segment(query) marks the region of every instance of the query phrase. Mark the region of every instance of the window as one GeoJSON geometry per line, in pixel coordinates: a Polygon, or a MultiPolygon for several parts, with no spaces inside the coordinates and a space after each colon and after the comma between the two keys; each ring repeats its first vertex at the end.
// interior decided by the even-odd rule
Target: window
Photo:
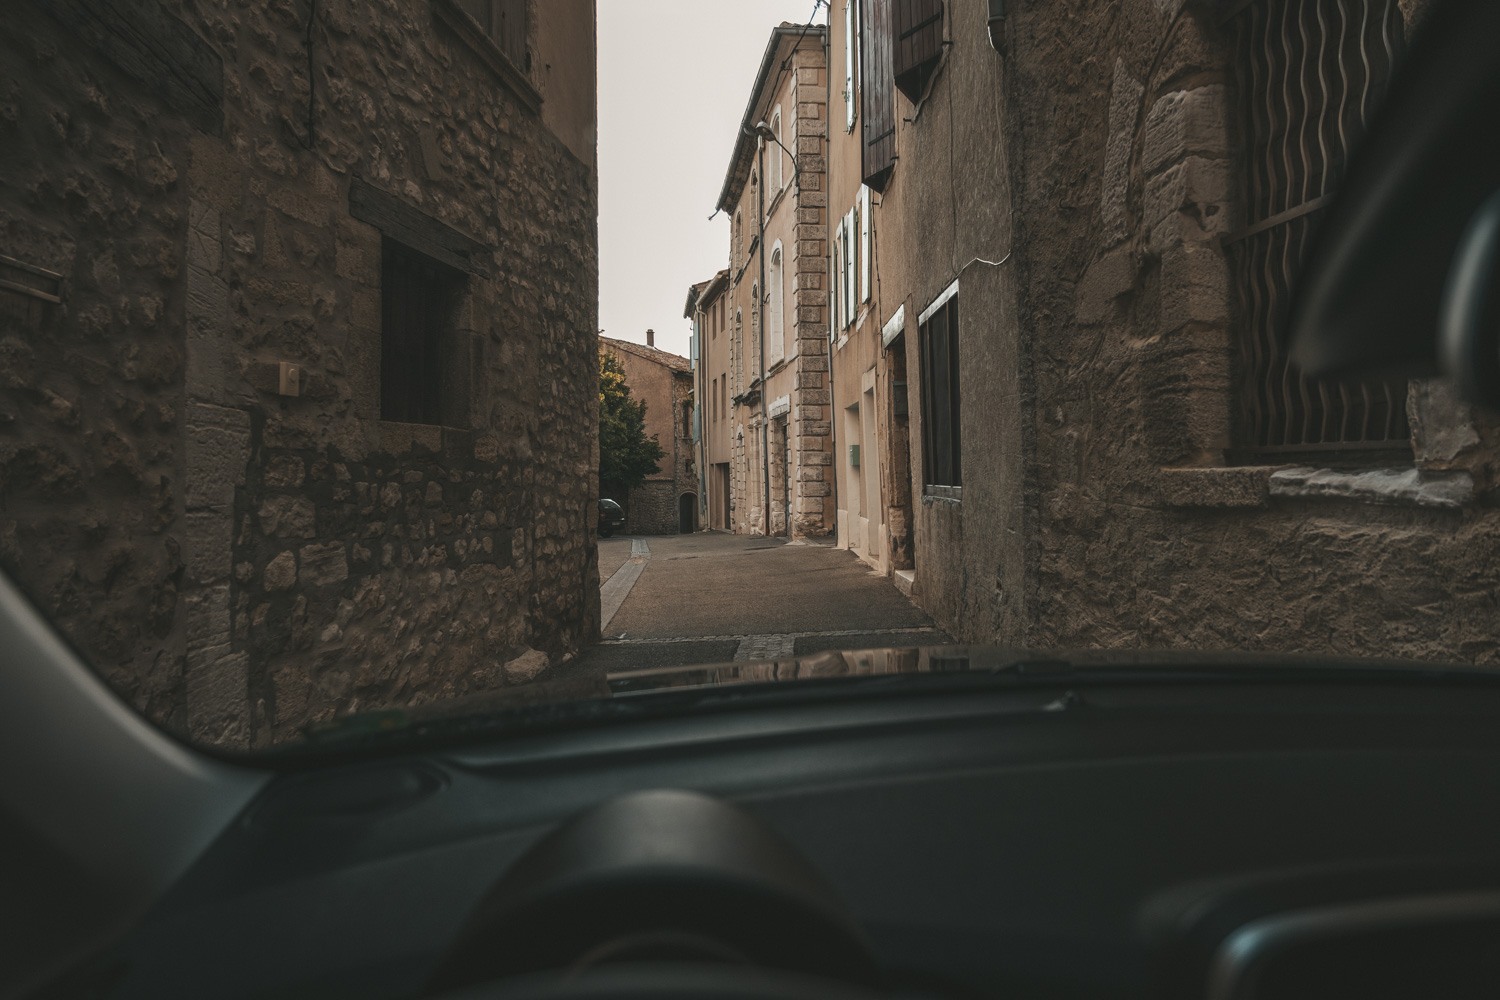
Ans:
{"type": "Polygon", "coordinates": [[[855,108],[855,63],[856,57],[855,53],[857,42],[855,8],[857,0],[845,0],[844,50],[845,60],[844,98],[846,115],[846,131],[852,131],[856,121],[855,108]]]}
{"type": "Polygon", "coordinates": [[[736,396],[742,391],[744,380],[744,359],[743,320],[742,310],[737,308],[735,314],[734,338],[731,345],[735,349],[733,359],[735,374],[736,396]]]}
{"type": "Polygon", "coordinates": [[[731,269],[737,269],[739,260],[741,256],[742,226],[742,214],[740,210],[736,210],[733,220],[731,269]]]}
{"type": "Polygon", "coordinates": [[[464,275],[386,237],[382,247],[381,419],[390,421],[457,426],[468,422],[457,365],[455,322],[465,284],[464,275]]]}
{"type": "Polygon", "coordinates": [[[721,418],[727,418],[728,414],[727,403],[728,405],[727,390],[727,372],[725,377],[720,380],[720,410],[721,418]]]}
{"type": "Polygon", "coordinates": [[[1384,90],[1402,38],[1402,19],[1395,0],[1368,0],[1351,6],[1348,0],[1313,0],[1297,5],[1254,0],[1233,16],[1230,23],[1237,58],[1246,228],[1229,242],[1242,326],[1239,346],[1236,438],[1249,453],[1405,448],[1409,442],[1405,379],[1307,380],[1288,366],[1284,347],[1290,288],[1322,209],[1341,178],[1351,137],[1357,136],[1384,90]]]}
{"type": "Polygon", "coordinates": [[[515,67],[529,74],[530,60],[528,47],[529,27],[527,0],[458,0],[462,9],[471,16],[515,67]]]}
{"type": "Polygon", "coordinates": [[[961,436],[959,374],[958,292],[956,282],[922,314],[919,321],[919,336],[924,484],[929,495],[956,496],[953,491],[961,487],[961,436]]]}
{"type": "Polygon", "coordinates": [[[860,248],[859,229],[860,214],[857,207],[850,210],[837,224],[832,242],[832,271],[831,310],[832,338],[836,339],[838,334],[855,321],[859,303],[860,248]]]}
{"type": "Polygon", "coordinates": [[[762,320],[763,310],[758,283],[752,284],[751,293],[751,299],[752,313],[750,319],[750,353],[764,359],[763,349],[764,349],[762,320]]]}
{"type": "Polygon", "coordinates": [[[893,47],[892,52],[893,75],[895,86],[913,102],[919,101],[940,60],[943,44],[943,5],[941,0],[892,0],[893,9],[892,30],[893,47]]]}
{"type": "Polygon", "coordinates": [[[776,141],[767,143],[768,162],[767,167],[767,197],[773,197],[783,188],[783,153],[780,143],[782,136],[782,110],[778,107],[773,113],[770,126],[776,141]]]}
{"type": "Polygon", "coordinates": [[[784,298],[783,254],[780,241],[775,244],[771,256],[768,278],[769,282],[768,327],[768,348],[771,362],[775,363],[785,357],[784,318],[783,312],[784,298]]]}

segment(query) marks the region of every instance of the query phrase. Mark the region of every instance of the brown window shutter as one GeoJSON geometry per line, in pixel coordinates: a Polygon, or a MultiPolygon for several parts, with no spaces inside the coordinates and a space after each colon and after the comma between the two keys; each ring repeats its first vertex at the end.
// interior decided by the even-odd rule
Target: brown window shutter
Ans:
{"type": "Polygon", "coordinates": [[[895,104],[892,62],[893,24],[892,0],[861,0],[860,78],[861,124],[864,143],[862,171],[864,183],[877,191],[883,191],[895,161],[895,104]]]}
{"type": "Polygon", "coordinates": [[[528,47],[529,33],[528,0],[494,0],[496,8],[497,33],[496,42],[514,65],[524,73],[530,73],[530,64],[528,47]]]}
{"type": "Polygon", "coordinates": [[[893,44],[892,57],[895,87],[914,101],[919,99],[941,55],[943,39],[943,0],[892,0],[893,11],[892,38],[893,44]]]}

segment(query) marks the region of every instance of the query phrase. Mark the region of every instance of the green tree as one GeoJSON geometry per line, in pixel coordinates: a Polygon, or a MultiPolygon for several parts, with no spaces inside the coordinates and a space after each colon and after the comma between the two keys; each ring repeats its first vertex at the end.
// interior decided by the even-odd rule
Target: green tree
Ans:
{"type": "Polygon", "coordinates": [[[615,489],[621,491],[620,499],[624,500],[624,493],[642,484],[647,476],[658,471],[665,453],[655,437],[646,438],[644,421],[647,406],[644,401],[632,399],[622,366],[612,354],[602,349],[599,353],[600,441],[600,462],[599,477],[602,490],[615,489]]]}

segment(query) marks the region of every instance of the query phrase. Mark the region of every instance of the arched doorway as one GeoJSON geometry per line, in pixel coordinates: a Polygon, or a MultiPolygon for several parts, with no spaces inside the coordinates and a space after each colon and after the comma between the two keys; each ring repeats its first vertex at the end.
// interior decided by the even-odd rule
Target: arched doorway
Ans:
{"type": "Polygon", "coordinates": [[[683,493],[679,499],[679,533],[691,533],[697,531],[697,496],[693,493],[683,493]]]}

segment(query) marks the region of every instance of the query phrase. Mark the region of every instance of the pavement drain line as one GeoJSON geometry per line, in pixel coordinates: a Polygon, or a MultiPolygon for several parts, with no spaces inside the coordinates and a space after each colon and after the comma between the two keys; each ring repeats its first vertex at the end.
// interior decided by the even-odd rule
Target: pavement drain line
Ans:
{"type": "Polygon", "coordinates": [[[600,587],[601,613],[601,631],[608,626],[628,595],[650,559],[650,549],[645,539],[632,539],[631,557],[600,587]]]}

